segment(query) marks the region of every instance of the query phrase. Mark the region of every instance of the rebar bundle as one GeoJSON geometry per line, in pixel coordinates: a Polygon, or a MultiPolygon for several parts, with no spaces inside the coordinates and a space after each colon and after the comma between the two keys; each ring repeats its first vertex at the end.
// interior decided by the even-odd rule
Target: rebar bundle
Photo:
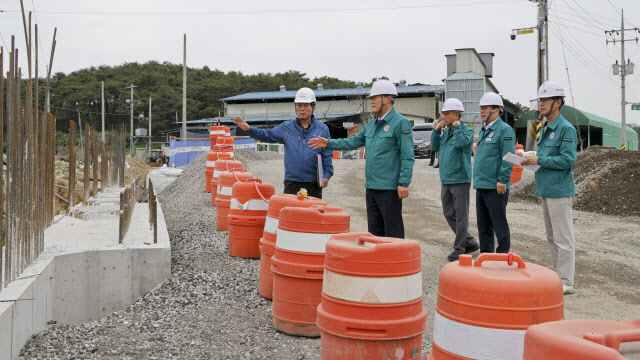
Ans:
{"type": "Polygon", "coordinates": [[[126,234],[129,228],[131,221],[131,219],[136,202],[137,203],[139,183],[139,175],[129,185],[128,184],[120,194],[120,206],[119,229],[119,243],[123,243],[126,234]]]}

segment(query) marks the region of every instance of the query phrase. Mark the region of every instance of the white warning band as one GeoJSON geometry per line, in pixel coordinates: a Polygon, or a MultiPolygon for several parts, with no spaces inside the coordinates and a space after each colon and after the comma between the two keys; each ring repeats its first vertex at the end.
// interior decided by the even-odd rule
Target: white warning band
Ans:
{"type": "Polygon", "coordinates": [[[225,130],[210,130],[210,135],[223,135],[225,134],[225,130]]]}
{"type": "Polygon", "coordinates": [[[267,232],[273,234],[277,234],[278,230],[279,219],[274,218],[269,216],[267,216],[265,220],[264,232],[267,232]]]}
{"type": "Polygon", "coordinates": [[[206,164],[206,168],[215,168],[215,161],[207,161],[206,164]]]}
{"type": "Polygon", "coordinates": [[[460,323],[448,319],[436,312],[434,319],[433,344],[446,351],[462,357],[477,359],[500,360],[521,360],[523,356],[524,339],[526,330],[512,330],[498,329],[474,326],[460,323]]]}
{"type": "Polygon", "coordinates": [[[331,236],[336,234],[328,234],[306,233],[294,232],[281,229],[278,229],[276,241],[276,247],[285,250],[300,252],[325,254],[326,245],[331,236]]]}
{"type": "Polygon", "coordinates": [[[253,199],[249,200],[245,203],[240,203],[236,198],[232,198],[230,204],[230,209],[245,210],[264,210],[264,211],[268,210],[268,203],[261,199],[253,199]]]}
{"type": "Polygon", "coordinates": [[[403,303],[418,299],[422,296],[422,273],[420,272],[409,276],[389,277],[363,277],[346,275],[329,271],[325,269],[323,280],[323,293],[334,298],[360,303],[377,304],[382,304],[403,303]]]}
{"type": "Polygon", "coordinates": [[[217,193],[218,194],[227,196],[231,196],[232,194],[232,187],[220,186],[218,184],[217,193]]]}
{"type": "Polygon", "coordinates": [[[217,170],[214,170],[213,175],[214,178],[219,178],[221,171],[217,170]]]}

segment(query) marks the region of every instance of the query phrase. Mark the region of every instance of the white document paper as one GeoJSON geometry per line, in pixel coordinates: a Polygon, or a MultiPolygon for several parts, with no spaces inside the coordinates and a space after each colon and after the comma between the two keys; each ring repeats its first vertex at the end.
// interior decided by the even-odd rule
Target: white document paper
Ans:
{"type": "Polygon", "coordinates": [[[324,177],[323,173],[323,169],[322,158],[320,153],[318,153],[317,155],[316,153],[317,161],[317,176],[318,186],[322,186],[323,179],[324,177]]]}
{"type": "Polygon", "coordinates": [[[521,163],[526,159],[523,157],[509,152],[504,156],[503,160],[513,164],[516,165],[521,166],[526,169],[535,172],[541,167],[538,165],[530,165],[522,166],[521,163]]]}

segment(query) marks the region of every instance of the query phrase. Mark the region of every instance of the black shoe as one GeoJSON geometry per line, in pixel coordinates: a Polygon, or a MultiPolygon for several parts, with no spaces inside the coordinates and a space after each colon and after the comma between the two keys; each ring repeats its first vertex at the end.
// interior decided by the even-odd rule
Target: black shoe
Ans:
{"type": "Polygon", "coordinates": [[[465,247],[465,254],[473,253],[474,252],[479,250],[480,248],[479,244],[477,243],[474,244],[470,246],[465,247]]]}
{"type": "Polygon", "coordinates": [[[435,168],[439,168],[439,162],[438,164],[433,167],[435,168]]]}
{"type": "Polygon", "coordinates": [[[432,162],[427,165],[429,166],[434,166],[434,163],[432,162]]]}
{"type": "Polygon", "coordinates": [[[447,256],[447,259],[451,262],[458,261],[459,259],[460,253],[456,250],[455,249],[452,253],[447,256]]]}

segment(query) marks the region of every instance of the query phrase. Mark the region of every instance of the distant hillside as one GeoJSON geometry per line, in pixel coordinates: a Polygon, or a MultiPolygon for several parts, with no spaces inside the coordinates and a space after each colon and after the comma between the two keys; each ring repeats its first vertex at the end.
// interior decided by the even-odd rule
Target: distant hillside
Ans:
{"type": "MultiPolygon", "coordinates": [[[[134,113],[136,117],[141,113],[148,115],[148,98],[152,97],[153,132],[176,127],[170,123],[175,121],[177,112],[180,120],[182,116],[182,66],[177,64],[152,62],[142,64],[128,63],[113,67],[107,66],[93,67],[73,72],[69,74],[56,73],[52,85],[52,112],[58,117],[58,129],[65,130],[69,119],[77,120],[79,110],[83,122],[88,121],[94,126],[99,126],[101,106],[101,81],[105,81],[106,117],[107,129],[119,123],[129,124],[129,105],[130,89],[124,89],[133,83],[136,87],[134,93],[134,99],[142,102],[134,107],[134,113]]],[[[309,79],[305,73],[291,70],[284,73],[245,75],[240,72],[224,72],[217,70],[212,70],[205,66],[201,69],[188,69],[187,106],[189,120],[218,116],[224,109],[219,99],[247,92],[278,90],[280,85],[284,85],[289,89],[296,89],[306,86],[314,88],[321,83],[326,88],[354,87],[356,82],[327,77],[309,79]]],[[[41,95],[41,104],[45,101],[41,95]]]]}

